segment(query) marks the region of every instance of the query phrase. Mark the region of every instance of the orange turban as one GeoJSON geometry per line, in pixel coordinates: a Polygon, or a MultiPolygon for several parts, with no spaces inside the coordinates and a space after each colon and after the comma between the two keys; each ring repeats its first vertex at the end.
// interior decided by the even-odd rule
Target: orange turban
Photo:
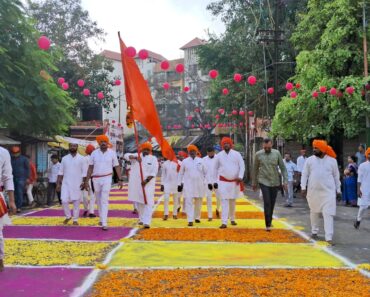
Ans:
{"type": "Polygon", "coordinates": [[[226,143],[230,144],[230,146],[233,146],[233,142],[231,138],[227,137],[223,137],[221,141],[221,147],[223,148],[226,143]]]}
{"type": "Polygon", "coordinates": [[[11,148],[11,152],[15,154],[20,152],[20,147],[18,146],[14,146],[11,148]]]}
{"type": "Polygon", "coordinates": [[[179,151],[178,154],[178,156],[182,156],[183,158],[187,158],[188,156],[188,154],[184,151],[179,151]]]}
{"type": "Polygon", "coordinates": [[[192,144],[187,147],[188,152],[193,151],[194,151],[198,152],[198,148],[194,145],[192,144]]]}
{"type": "Polygon", "coordinates": [[[85,150],[85,153],[89,155],[95,150],[95,147],[91,144],[87,145],[87,146],[85,150]]]}
{"type": "Polygon", "coordinates": [[[335,152],[332,147],[328,145],[326,153],[328,156],[334,158],[335,160],[337,156],[335,152]]]}
{"type": "Polygon", "coordinates": [[[326,153],[327,153],[328,147],[328,145],[326,141],[324,140],[314,140],[312,145],[314,148],[318,148],[321,152],[326,153]]]}
{"type": "Polygon", "coordinates": [[[152,144],[149,142],[145,142],[140,145],[140,150],[148,149],[148,150],[152,151],[152,144]]]}
{"type": "Polygon", "coordinates": [[[370,156],[370,147],[368,148],[367,149],[365,153],[366,158],[369,154],[370,156]]]}
{"type": "Polygon", "coordinates": [[[96,140],[100,146],[101,142],[105,142],[109,144],[109,140],[108,136],[107,136],[103,134],[104,135],[98,135],[96,138],[96,140]]]}

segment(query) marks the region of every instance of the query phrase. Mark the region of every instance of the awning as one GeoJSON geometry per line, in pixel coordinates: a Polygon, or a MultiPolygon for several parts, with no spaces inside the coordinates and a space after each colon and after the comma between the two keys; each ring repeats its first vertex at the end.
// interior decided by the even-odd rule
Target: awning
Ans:
{"type": "Polygon", "coordinates": [[[18,141],[10,138],[3,135],[0,135],[0,145],[4,145],[2,146],[9,145],[19,145],[22,143],[18,141]]]}
{"type": "Polygon", "coordinates": [[[55,136],[56,141],[48,142],[48,145],[51,147],[58,148],[62,148],[66,150],[68,150],[69,146],[69,143],[74,143],[78,144],[78,152],[82,155],[86,155],[85,150],[87,145],[92,144],[95,148],[98,147],[97,142],[95,141],[91,141],[74,138],[68,137],[59,136],[55,136]]]}

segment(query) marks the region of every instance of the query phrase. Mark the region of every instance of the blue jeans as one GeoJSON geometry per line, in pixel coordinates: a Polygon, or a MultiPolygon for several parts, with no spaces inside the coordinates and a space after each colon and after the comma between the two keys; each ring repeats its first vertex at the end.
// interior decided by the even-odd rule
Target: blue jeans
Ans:
{"type": "Polygon", "coordinates": [[[26,180],[25,178],[14,178],[14,186],[15,192],[14,190],[15,198],[15,202],[17,209],[21,209],[23,204],[23,198],[25,190],[26,180]]]}

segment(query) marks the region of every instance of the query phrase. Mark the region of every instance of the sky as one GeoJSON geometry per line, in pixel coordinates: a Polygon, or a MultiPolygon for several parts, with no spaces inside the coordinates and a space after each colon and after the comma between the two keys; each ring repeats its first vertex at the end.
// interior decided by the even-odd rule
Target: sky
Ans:
{"type": "Polygon", "coordinates": [[[134,46],[136,50],[145,49],[153,51],[162,55],[168,59],[175,59],[183,57],[183,53],[179,48],[196,37],[206,39],[208,30],[212,33],[220,34],[224,31],[224,27],[221,21],[210,14],[205,8],[213,0],[82,0],[82,4],[85,9],[89,11],[91,19],[97,22],[99,26],[107,33],[105,44],[94,44],[93,48],[99,51],[104,49],[116,51],[119,51],[119,46],[117,32],[121,31],[121,36],[127,46],[134,46]]]}

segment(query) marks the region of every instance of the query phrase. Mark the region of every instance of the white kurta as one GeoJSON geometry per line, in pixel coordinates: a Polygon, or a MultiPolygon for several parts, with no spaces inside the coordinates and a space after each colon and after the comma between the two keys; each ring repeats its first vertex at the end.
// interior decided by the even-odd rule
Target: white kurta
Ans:
{"type": "Polygon", "coordinates": [[[183,189],[184,195],[183,193],[185,199],[199,198],[203,198],[205,194],[205,189],[204,185],[205,177],[205,170],[202,159],[198,157],[193,158],[189,157],[182,161],[179,177],[178,183],[179,185],[183,184],[183,189]]]}
{"type": "Polygon", "coordinates": [[[305,163],[307,159],[307,157],[301,156],[300,155],[297,159],[297,171],[300,173],[302,173],[304,168],[305,163]]]}
{"type": "MultiPolygon", "coordinates": [[[[10,191],[14,191],[14,187],[12,171],[11,160],[10,155],[8,151],[2,147],[0,147],[0,182],[4,187],[5,190],[10,191]]],[[[5,214],[4,216],[0,218],[0,230],[5,225],[11,224],[10,218],[9,218],[8,214],[5,214]]],[[[5,200],[1,192],[0,194],[0,199],[4,199],[5,202],[5,200]]]]}
{"type": "Polygon", "coordinates": [[[167,193],[177,193],[178,174],[179,174],[177,170],[178,164],[172,161],[168,160],[162,164],[162,170],[161,183],[164,187],[164,192],[167,193]]]}
{"type": "MultiPolygon", "coordinates": [[[[245,165],[242,157],[240,153],[234,150],[230,150],[228,154],[224,150],[216,155],[216,166],[218,177],[222,176],[229,180],[234,180],[238,178],[243,179],[244,174],[245,170],[245,165]]],[[[229,182],[219,181],[218,183],[219,187],[218,192],[221,199],[235,199],[243,196],[240,190],[240,185],[237,185],[236,182],[229,182]]]]}
{"type": "Polygon", "coordinates": [[[366,206],[366,207],[370,206],[370,161],[363,162],[365,163],[360,164],[358,171],[358,183],[362,183],[360,189],[362,193],[362,197],[358,200],[358,205],[361,206],[366,206]]]}
{"type": "Polygon", "coordinates": [[[206,174],[205,178],[205,182],[207,185],[210,184],[218,183],[218,177],[216,165],[216,154],[213,158],[209,158],[209,156],[204,157],[203,159],[203,163],[205,168],[206,174]]]}
{"type": "MultiPolygon", "coordinates": [[[[131,167],[129,179],[128,192],[128,200],[144,204],[144,197],[141,182],[140,167],[140,163],[135,159],[130,160],[129,157],[132,156],[138,157],[138,153],[133,154],[127,153],[125,155],[125,159],[131,161],[131,167]]],[[[154,205],[155,183],[156,177],[158,173],[159,165],[156,157],[152,155],[145,156],[141,155],[142,161],[143,178],[144,180],[149,176],[155,177],[145,186],[145,190],[147,202],[148,205],[154,205]]]]}
{"type": "Polygon", "coordinates": [[[302,190],[307,190],[307,199],[311,212],[318,213],[322,212],[331,215],[335,215],[336,211],[336,193],[341,193],[341,186],[337,161],[335,159],[325,155],[323,159],[315,156],[309,157],[306,162],[302,173],[301,186],[302,190]]]}
{"type": "Polygon", "coordinates": [[[63,157],[60,168],[59,175],[64,177],[63,178],[61,190],[61,198],[62,202],[67,202],[74,201],[82,199],[82,192],[80,187],[84,177],[86,177],[87,173],[87,164],[85,158],[77,153],[74,157],[70,154],[63,157]]]}

